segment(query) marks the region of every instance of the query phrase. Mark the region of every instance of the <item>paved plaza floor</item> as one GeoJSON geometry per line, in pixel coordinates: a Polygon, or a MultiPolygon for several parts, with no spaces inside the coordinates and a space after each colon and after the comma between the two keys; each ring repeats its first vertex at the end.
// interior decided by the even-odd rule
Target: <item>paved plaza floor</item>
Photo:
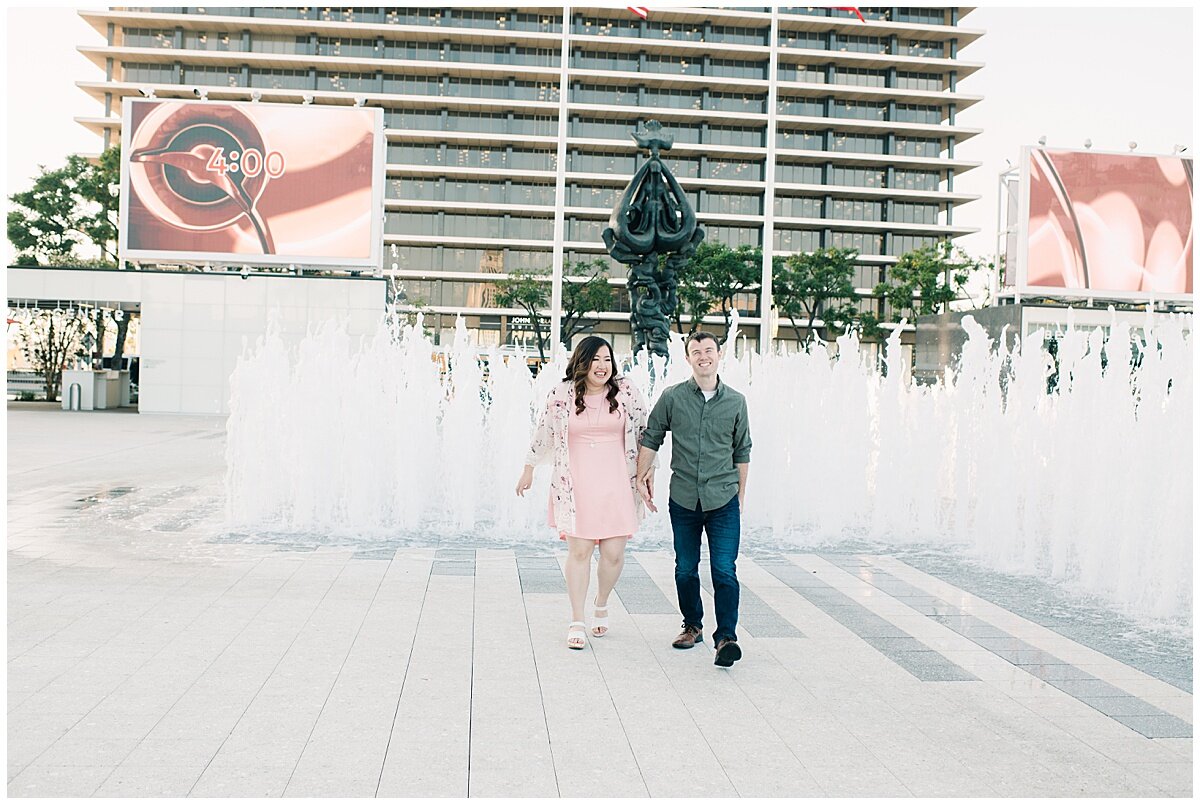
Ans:
{"type": "Polygon", "coordinates": [[[610,634],[575,652],[565,648],[567,610],[561,548],[487,547],[442,542],[402,546],[282,545],[220,537],[224,420],[99,412],[84,414],[10,404],[8,412],[8,795],[13,796],[955,796],[1192,796],[1192,694],[887,554],[762,552],[740,559],[742,661],[730,669],[714,668],[711,643],[683,652],[669,646],[679,627],[669,552],[632,550],[612,603],[610,634]]]}

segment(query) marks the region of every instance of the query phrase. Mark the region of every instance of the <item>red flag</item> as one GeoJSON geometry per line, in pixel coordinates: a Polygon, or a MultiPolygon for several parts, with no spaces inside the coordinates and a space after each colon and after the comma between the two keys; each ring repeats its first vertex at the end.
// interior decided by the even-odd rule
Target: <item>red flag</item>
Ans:
{"type": "Polygon", "coordinates": [[[646,7],[627,7],[627,9],[644,20],[648,18],[649,9],[646,7]]]}
{"type": "Polygon", "coordinates": [[[849,11],[854,13],[860,21],[865,23],[866,21],[858,7],[833,7],[837,10],[849,11]]]}

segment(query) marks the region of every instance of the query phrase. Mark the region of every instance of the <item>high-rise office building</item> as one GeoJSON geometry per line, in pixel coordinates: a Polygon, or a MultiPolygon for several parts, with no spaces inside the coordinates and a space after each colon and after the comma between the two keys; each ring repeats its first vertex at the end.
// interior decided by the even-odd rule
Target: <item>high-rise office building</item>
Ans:
{"type": "MultiPolygon", "coordinates": [[[[80,48],[104,73],[78,85],[103,104],[103,114],[79,119],[107,145],[119,143],[121,100],[151,89],[159,98],[192,98],[201,87],[209,99],[328,104],[360,102],[384,108],[388,140],[384,271],[395,277],[398,301],[423,307],[435,329],[450,330],[461,313],[484,344],[526,339],[529,321],[518,311],[497,308],[495,279],[523,268],[576,277],[594,259],[607,263],[614,295],[596,330],[614,337],[618,351],[630,346],[624,267],[609,260],[600,237],[612,206],[641,159],[629,132],[654,118],[676,139],[665,159],[689,196],[710,241],[761,246],[767,258],[825,247],[850,247],[860,252],[856,281],[867,307],[881,304],[868,295],[900,253],[976,230],[954,223],[955,207],[976,197],[956,191],[955,179],[978,163],[957,159],[956,147],[980,130],[958,126],[957,114],[981,98],[959,93],[957,83],[982,65],[961,60],[958,51],[984,33],[959,25],[969,8],[860,8],[862,21],[853,11],[812,7],[774,8],[652,9],[647,20],[627,10],[569,6],[565,9],[136,7],[79,13],[106,37],[106,45],[80,48]]],[[[742,331],[754,339],[762,321],[760,287],[736,296],[742,331]]]]}

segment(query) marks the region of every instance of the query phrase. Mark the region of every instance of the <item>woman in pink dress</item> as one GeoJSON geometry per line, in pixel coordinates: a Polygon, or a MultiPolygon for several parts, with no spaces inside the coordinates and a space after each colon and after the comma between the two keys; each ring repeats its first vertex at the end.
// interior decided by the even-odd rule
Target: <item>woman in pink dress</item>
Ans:
{"type": "Polygon", "coordinates": [[[553,461],[548,518],[548,523],[569,546],[565,574],[572,613],[568,631],[568,648],[582,649],[586,643],[584,613],[592,553],[599,545],[598,590],[594,603],[593,637],[603,637],[608,631],[607,602],[623,568],[625,545],[646,513],[636,480],[638,441],[649,417],[643,394],[628,380],[618,377],[610,343],[596,335],[583,339],[572,353],[563,381],[551,391],[537,425],[516,492],[521,496],[531,487],[534,465],[553,461]]]}

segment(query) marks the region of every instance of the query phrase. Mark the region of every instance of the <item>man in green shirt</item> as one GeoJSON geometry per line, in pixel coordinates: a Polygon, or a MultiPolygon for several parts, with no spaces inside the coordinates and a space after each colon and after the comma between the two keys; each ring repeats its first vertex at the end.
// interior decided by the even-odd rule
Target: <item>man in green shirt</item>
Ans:
{"type": "Polygon", "coordinates": [[[672,646],[685,650],[702,641],[703,607],[700,594],[699,564],[702,532],[707,533],[717,626],[714,633],[716,666],[728,667],[742,657],[736,634],[740,588],[736,576],[736,561],[740,540],[740,514],[745,494],[751,444],[746,398],[720,381],[717,371],[721,350],[713,333],[701,331],[691,334],[685,344],[686,358],[694,373],[691,379],[665,389],[656,403],[640,441],[638,475],[643,497],[653,511],[653,459],[669,430],[673,434],[669,506],[676,554],[675,579],[684,628],[672,646]]]}

